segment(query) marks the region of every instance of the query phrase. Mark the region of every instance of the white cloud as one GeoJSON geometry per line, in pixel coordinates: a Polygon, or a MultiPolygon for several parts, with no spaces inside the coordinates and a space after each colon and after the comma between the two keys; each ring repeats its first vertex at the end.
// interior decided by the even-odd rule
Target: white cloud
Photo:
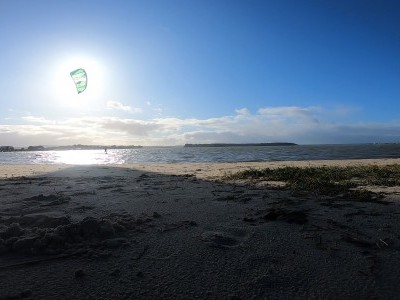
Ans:
{"type": "Polygon", "coordinates": [[[134,113],[142,112],[142,109],[138,108],[132,108],[131,106],[123,105],[122,103],[115,101],[108,101],[107,104],[107,108],[109,109],[120,110],[128,112],[136,112],[134,113]]]}
{"type": "Polygon", "coordinates": [[[238,115],[250,115],[250,111],[246,108],[240,108],[242,109],[237,109],[235,110],[238,115]]]}
{"type": "Polygon", "coordinates": [[[42,117],[26,116],[22,117],[23,120],[27,122],[36,123],[48,124],[49,123],[54,123],[54,121],[48,120],[42,117]]]}
{"type": "Polygon", "coordinates": [[[144,120],[129,118],[103,117],[85,117],[73,118],[55,122],[44,118],[29,116],[23,118],[24,122],[30,125],[0,125],[0,138],[1,144],[18,146],[37,145],[61,145],[78,143],[85,144],[115,144],[126,145],[130,144],[151,145],[172,145],[190,143],[234,142],[293,142],[301,144],[316,143],[400,142],[400,122],[384,123],[333,124],[329,119],[335,116],[335,111],[328,119],[328,110],[320,108],[308,107],[291,107],[284,107],[260,108],[256,114],[252,114],[247,108],[238,109],[235,114],[216,118],[202,119],[191,118],[187,119],[177,118],[157,118],[149,120],[144,120]]]}
{"type": "Polygon", "coordinates": [[[270,107],[262,108],[258,110],[258,114],[266,116],[267,117],[280,119],[279,118],[289,119],[300,118],[314,122],[318,122],[318,120],[315,116],[314,114],[317,110],[317,108],[313,107],[305,107],[307,108],[292,106],[289,106],[285,107],[270,107]]]}
{"type": "Polygon", "coordinates": [[[123,133],[134,136],[148,136],[151,132],[162,129],[162,125],[156,123],[152,121],[142,121],[130,119],[105,118],[98,120],[98,124],[105,130],[123,133]]]}

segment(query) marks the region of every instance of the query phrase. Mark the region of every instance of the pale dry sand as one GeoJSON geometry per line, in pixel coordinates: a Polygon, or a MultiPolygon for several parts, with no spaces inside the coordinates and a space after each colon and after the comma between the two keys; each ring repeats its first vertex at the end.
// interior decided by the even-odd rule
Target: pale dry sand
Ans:
{"type": "MultiPolygon", "coordinates": [[[[328,160],[286,161],[264,162],[246,162],[224,163],[161,163],[110,165],[106,165],[118,168],[126,168],[160,173],[161,174],[169,174],[178,175],[190,173],[201,179],[209,179],[219,177],[227,173],[240,171],[245,169],[256,168],[275,168],[289,166],[295,167],[328,166],[346,166],[369,165],[387,165],[400,163],[400,158],[388,158],[384,159],[365,159],[343,160],[328,160]]],[[[71,165],[48,165],[0,165],[0,178],[7,178],[14,177],[38,175],[69,169],[71,165]]]]}
{"type": "Polygon", "coordinates": [[[47,165],[0,165],[0,299],[284,299],[301,298],[334,299],[398,299],[400,292],[398,281],[400,274],[400,188],[370,187],[385,192],[383,201],[359,203],[351,199],[339,201],[312,195],[298,197],[287,190],[279,190],[252,182],[228,182],[220,176],[244,169],[289,166],[374,165],[399,164],[400,159],[371,160],[171,164],[148,164],[89,166],[47,165]]]}

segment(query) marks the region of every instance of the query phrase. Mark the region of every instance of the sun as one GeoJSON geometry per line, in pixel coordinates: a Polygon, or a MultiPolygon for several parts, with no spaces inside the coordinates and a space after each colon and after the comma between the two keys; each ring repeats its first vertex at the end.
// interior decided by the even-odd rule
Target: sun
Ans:
{"type": "Polygon", "coordinates": [[[55,98],[62,106],[83,107],[93,105],[93,102],[99,101],[103,94],[104,80],[104,71],[99,61],[93,58],[84,56],[78,56],[74,57],[70,57],[62,60],[55,69],[53,80],[53,94],[55,98]],[[87,86],[86,90],[79,94],[78,93],[75,85],[69,73],[79,68],[81,68],[85,70],[87,74],[87,86]]]}

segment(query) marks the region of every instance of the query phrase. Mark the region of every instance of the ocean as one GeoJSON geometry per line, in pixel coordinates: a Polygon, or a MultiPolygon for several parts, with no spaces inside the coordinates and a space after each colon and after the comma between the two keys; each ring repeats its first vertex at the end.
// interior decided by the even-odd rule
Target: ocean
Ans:
{"type": "Polygon", "coordinates": [[[135,149],[108,149],[107,153],[102,150],[81,150],[47,151],[5,152],[0,152],[0,164],[80,164],[84,165],[91,164],[114,164],[137,163],[165,163],[188,162],[238,162],[261,161],[284,161],[315,160],[352,159],[385,158],[400,158],[400,144],[365,144],[361,145],[308,145],[286,146],[244,146],[222,147],[194,147],[192,148],[180,146],[168,147],[146,147],[135,149]]]}

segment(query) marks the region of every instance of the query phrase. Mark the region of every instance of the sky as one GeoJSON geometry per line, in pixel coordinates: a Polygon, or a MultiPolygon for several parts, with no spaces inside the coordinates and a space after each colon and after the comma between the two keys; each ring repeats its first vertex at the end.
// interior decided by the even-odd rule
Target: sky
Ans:
{"type": "Polygon", "coordinates": [[[400,142],[400,2],[385,0],[242,0],[78,0],[0,0],[0,144],[21,147],[32,145],[70,145],[74,144],[166,146],[190,143],[232,143],[291,142],[302,144],[382,143],[400,142]],[[88,75],[87,89],[78,95],[69,73],[77,68],[84,68],[88,75]]]}

